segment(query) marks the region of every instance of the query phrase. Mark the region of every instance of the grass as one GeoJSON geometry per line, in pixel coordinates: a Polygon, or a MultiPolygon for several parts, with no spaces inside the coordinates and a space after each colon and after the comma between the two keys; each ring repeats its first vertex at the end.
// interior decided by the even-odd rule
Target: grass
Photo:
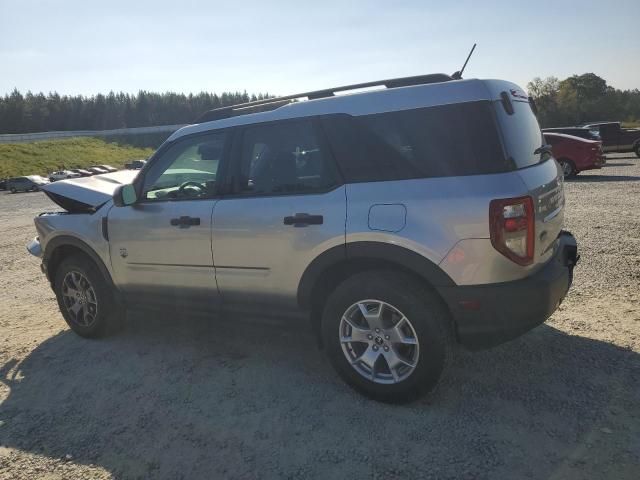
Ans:
{"type": "Polygon", "coordinates": [[[78,137],[67,139],[42,141],[29,143],[0,144],[0,178],[27,175],[42,175],[46,177],[50,172],[63,168],[80,168],[98,164],[108,164],[118,168],[122,167],[126,162],[136,159],[146,158],[154,151],[149,148],[140,148],[114,143],[108,143],[101,139],[86,137],[78,137]]]}

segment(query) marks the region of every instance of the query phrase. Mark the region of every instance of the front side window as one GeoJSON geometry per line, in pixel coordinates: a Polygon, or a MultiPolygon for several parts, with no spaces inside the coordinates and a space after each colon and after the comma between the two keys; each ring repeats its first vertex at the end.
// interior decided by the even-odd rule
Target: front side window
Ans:
{"type": "Polygon", "coordinates": [[[180,140],[166,150],[150,169],[145,178],[143,197],[148,200],[168,200],[210,198],[215,194],[216,181],[225,143],[226,132],[217,132],[180,140]]]}
{"type": "Polygon", "coordinates": [[[238,193],[245,194],[268,195],[303,193],[309,193],[327,189],[336,184],[336,180],[327,152],[323,151],[311,121],[303,120],[251,127],[245,130],[242,137],[238,193]]]}

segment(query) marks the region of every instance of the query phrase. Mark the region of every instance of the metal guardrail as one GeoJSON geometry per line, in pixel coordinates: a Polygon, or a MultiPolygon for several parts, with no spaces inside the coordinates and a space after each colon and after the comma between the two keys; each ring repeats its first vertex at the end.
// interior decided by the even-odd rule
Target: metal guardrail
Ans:
{"type": "Polygon", "coordinates": [[[140,127],[109,130],[102,130],[92,131],[88,130],[78,131],[57,131],[30,133],[14,134],[0,134],[0,143],[19,143],[53,139],[76,137],[103,137],[123,135],[135,135],[157,133],[174,132],[185,125],[165,125],[163,126],[140,127]]]}

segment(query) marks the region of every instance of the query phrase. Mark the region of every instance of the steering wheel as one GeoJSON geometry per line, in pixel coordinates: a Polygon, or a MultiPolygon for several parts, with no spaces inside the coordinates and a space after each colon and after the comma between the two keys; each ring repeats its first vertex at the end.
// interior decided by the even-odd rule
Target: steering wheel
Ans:
{"type": "Polygon", "coordinates": [[[202,184],[195,181],[188,181],[181,184],[178,190],[178,193],[182,195],[188,196],[191,194],[188,194],[186,190],[190,187],[195,189],[197,190],[197,194],[201,194],[205,191],[205,187],[202,184]]]}

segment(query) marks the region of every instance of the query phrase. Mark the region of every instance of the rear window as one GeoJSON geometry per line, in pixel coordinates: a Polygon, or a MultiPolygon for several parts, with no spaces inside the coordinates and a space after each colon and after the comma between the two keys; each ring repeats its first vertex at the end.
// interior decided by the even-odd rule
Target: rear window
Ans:
{"type": "Polygon", "coordinates": [[[347,115],[338,115],[323,119],[322,123],[342,172],[347,182],[358,182],[433,177],[487,174],[504,172],[513,169],[512,165],[506,160],[498,136],[494,113],[489,102],[472,102],[354,117],[347,115]]]}
{"type": "Polygon", "coordinates": [[[547,158],[548,155],[541,153],[533,154],[544,143],[537,119],[528,102],[512,101],[513,113],[508,115],[501,102],[496,102],[495,107],[502,130],[505,147],[509,158],[517,168],[524,168],[539,163],[547,158]]]}

